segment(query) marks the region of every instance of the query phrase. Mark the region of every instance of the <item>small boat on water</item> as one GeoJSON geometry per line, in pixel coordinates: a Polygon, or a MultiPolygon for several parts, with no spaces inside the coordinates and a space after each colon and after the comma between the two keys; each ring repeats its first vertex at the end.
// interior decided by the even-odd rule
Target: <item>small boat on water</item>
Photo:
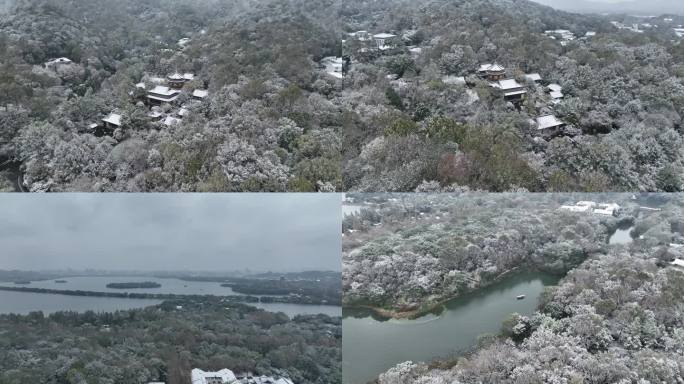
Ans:
{"type": "Polygon", "coordinates": [[[515,298],[518,300],[522,300],[527,296],[523,295],[519,295],[515,298]]]}

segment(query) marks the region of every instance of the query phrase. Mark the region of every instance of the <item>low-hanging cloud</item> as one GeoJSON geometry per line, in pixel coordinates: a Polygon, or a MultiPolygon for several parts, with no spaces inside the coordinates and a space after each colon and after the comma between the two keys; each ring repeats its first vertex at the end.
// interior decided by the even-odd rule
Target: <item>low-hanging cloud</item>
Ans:
{"type": "Polygon", "coordinates": [[[46,270],[51,269],[79,269],[177,271],[234,271],[247,269],[259,271],[341,270],[340,207],[341,196],[334,194],[59,194],[55,195],[0,195],[0,269],[46,270]]]}

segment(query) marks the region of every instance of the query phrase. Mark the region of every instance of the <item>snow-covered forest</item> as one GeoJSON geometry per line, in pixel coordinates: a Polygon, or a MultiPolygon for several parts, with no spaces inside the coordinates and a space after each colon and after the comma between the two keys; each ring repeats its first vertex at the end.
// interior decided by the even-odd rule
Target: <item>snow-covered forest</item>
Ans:
{"type": "Polygon", "coordinates": [[[568,14],[522,0],[419,1],[372,2],[365,7],[349,5],[355,16],[349,29],[390,32],[398,36],[396,49],[353,62],[338,104],[344,106],[351,122],[345,127],[344,179],[345,191],[443,191],[468,189],[495,191],[676,191],[681,189],[682,153],[681,123],[684,91],[682,79],[682,44],[675,28],[683,22],[682,17],[670,15],[641,19],[628,16],[600,16],[568,14]],[[503,76],[516,82],[526,96],[511,104],[507,95],[477,74],[480,66],[492,63],[504,68],[503,76]],[[549,131],[536,119],[552,115],[566,127],[560,132],[549,131]]]}
{"type": "Polygon", "coordinates": [[[4,3],[5,12],[0,12],[0,115],[0,170],[3,190],[52,191],[412,191],[462,190],[595,191],[621,190],[674,191],[682,189],[683,143],[680,130],[684,96],[681,33],[676,30],[684,18],[670,15],[647,18],[581,15],[560,12],[526,0],[380,1],[227,0],[79,1],[22,0],[4,3]],[[504,87],[478,76],[478,69],[487,64],[503,68],[504,87]],[[507,86],[519,86],[520,99],[510,100],[507,86]],[[153,105],[155,91],[172,100],[153,105]]]}
{"type": "Polygon", "coordinates": [[[137,310],[97,313],[91,311],[80,313],[65,311],[47,315],[37,312],[26,315],[0,315],[0,382],[8,384],[43,383],[55,384],[68,383],[133,383],[164,382],[170,384],[186,384],[190,382],[190,370],[200,367],[206,370],[219,370],[230,366],[236,372],[260,375],[284,375],[299,383],[339,383],[341,379],[341,319],[320,315],[300,315],[291,319],[282,313],[268,312],[244,305],[226,303],[215,297],[207,296],[202,299],[180,300],[169,300],[160,305],[137,310]]]}

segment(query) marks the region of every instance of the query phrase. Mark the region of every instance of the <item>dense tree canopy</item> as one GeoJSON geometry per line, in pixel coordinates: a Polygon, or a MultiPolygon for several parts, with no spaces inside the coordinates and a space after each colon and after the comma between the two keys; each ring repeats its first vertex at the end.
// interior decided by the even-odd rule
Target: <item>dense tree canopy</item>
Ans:
{"type": "Polygon", "coordinates": [[[160,305],[139,310],[120,311],[113,313],[87,313],[60,312],[45,316],[40,311],[25,316],[13,315],[0,315],[0,382],[9,384],[40,383],[60,384],[73,383],[108,383],[145,384],[151,381],[160,381],[172,384],[188,384],[191,369],[219,370],[227,367],[237,373],[250,373],[289,377],[297,383],[341,383],[341,319],[320,315],[297,316],[290,320],[284,313],[273,313],[242,305],[222,302],[218,298],[208,299],[167,301],[160,305]]]}

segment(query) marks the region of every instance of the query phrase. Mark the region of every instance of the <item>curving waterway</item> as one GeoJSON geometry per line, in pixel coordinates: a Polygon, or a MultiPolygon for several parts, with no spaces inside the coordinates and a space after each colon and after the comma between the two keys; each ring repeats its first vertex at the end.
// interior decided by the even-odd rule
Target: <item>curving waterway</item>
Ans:
{"type": "Polygon", "coordinates": [[[471,348],[475,343],[478,336],[485,333],[499,333],[502,323],[511,313],[531,314],[535,312],[540,295],[546,286],[557,284],[559,277],[537,272],[523,272],[511,276],[500,282],[447,303],[440,314],[432,314],[413,320],[385,320],[377,317],[366,310],[344,308],[343,313],[343,384],[363,384],[373,380],[380,374],[397,364],[408,360],[428,362],[440,357],[448,357],[471,348]],[[516,300],[517,295],[526,295],[523,300],[516,300]]]}

